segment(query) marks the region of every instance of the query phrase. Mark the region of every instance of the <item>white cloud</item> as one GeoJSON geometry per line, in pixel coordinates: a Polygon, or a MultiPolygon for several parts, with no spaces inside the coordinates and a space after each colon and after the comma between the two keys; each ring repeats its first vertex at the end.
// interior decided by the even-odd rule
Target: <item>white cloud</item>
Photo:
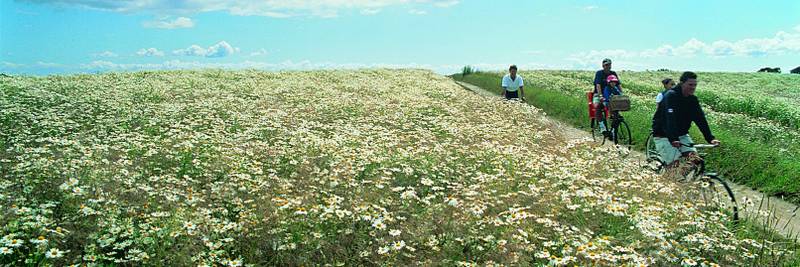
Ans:
{"type": "Polygon", "coordinates": [[[600,66],[603,59],[610,58],[615,61],[621,58],[634,58],[640,55],[638,53],[625,50],[621,49],[613,49],[609,50],[593,50],[586,52],[576,53],[568,56],[566,60],[574,62],[579,69],[583,69],[587,68],[600,66]]]}
{"type": "Polygon", "coordinates": [[[145,48],[141,49],[137,52],[137,55],[141,56],[154,57],[159,57],[164,56],[164,52],[159,50],[155,48],[150,48],[144,49],[145,48]]]}
{"type": "Polygon", "coordinates": [[[250,53],[250,56],[264,56],[268,55],[268,51],[262,48],[256,51],[250,53]]]}
{"type": "Polygon", "coordinates": [[[427,14],[427,11],[415,9],[412,9],[408,11],[409,14],[416,15],[423,15],[427,14]]]}
{"type": "Polygon", "coordinates": [[[93,57],[116,57],[119,56],[115,53],[110,51],[103,51],[103,52],[92,54],[93,57]]]}
{"type": "Polygon", "coordinates": [[[708,43],[692,38],[680,45],[676,46],[666,44],[654,49],[648,49],[637,51],[630,51],[618,49],[602,50],[592,50],[588,52],[575,53],[566,58],[570,61],[575,62],[577,66],[598,66],[603,58],[637,59],[642,58],[665,57],[679,57],[690,58],[698,56],[704,56],[718,58],[734,56],[743,57],[755,57],[771,55],[782,55],[790,53],[800,53],[800,30],[797,26],[794,32],[789,33],[781,31],[777,32],[773,38],[748,38],[735,41],[719,40],[708,43]]]}
{"type": "Polygon", "coordinates": [[[174,50],[173,54],[177,55],[190,56],[213,57],[225,57],[235,53],[239,51],[239,49],[233,47],[225,41],[222,41],[206,49],[198,45],[192,45],[186,49],[182,49],[174,50]]]}
{"type": "Polygon", "coordinates": [[[391,6],[432,6],[442,8],[452,7],[460,2],[456,0],[265,0],[261,1],[243,0],[224,1],[216,0],[173,1],[167,0],[130,0],[126,1],[112,0],[55,0],[51,1],[33,0],[22,0],[27,2],[42,3],[59,6],[76,7],[115,12],[128,13],[135,13],[142,12],[160,14],[193,14],[206,12],[223,11],[234,15],[253,16],[285,17],[298,16],[334,17],[342,10],[373,10],[391,6]]]}
{"type": "Polygon", "coordinates": [[[17,68],[22,67],[25,65],[19,64],[18,64],[10,62],[3,61],[0,65],[5,68],[17,68]]]}
{"type": "Polygon", "coordinates": [[[458,4],[461,1],[456,0],[452,0],[450,1],[437,1],[432,5],[439,7],[445,8],[453,6],[458,4]]]}
{"type": "Polygon", "coordinates": [[[587,11],[591,11],[599,8],[599,7],[594,5],[591,5],[583,7],[583,10],[589,12],[587,11]]]}
{"type": "Polygon", "coordinates": [[[545,53],[544,51],[540,50],[526,50],[521,52],[523,53],[521,54],[532,55],[540,55],[545,53]]]}
{"type": "Polygon", "coordinates": [[[36,64],[36,66],[40,67],[49,68],[59,67],[62,66],[61,64],[57,63],[45,62],[41,61],[37,61],[36,64]]]}
{"type": "Polygon", "coordinates": [[[382,10],[378,8],[374,8],[376,9],[362,9],[360,13],[364,15],[373,15],[378,13],[382,10]]]}
{"type": "Polygon", "coordinates": [[[191,45],[191,46],[185,49],[181,49],[175,50],[174,49],[173,54],[177,55],[190,56],[205,56],[207,50],[197,45],[191,45]]]}
{"type": "Polygon", "coordinates": [[[179,17],[171,20],[167,17],[162,17],[156,20],[143,22],[143,26],[147,28],[175,29],[178,28],[189,28],[194,27],[194,22],[190,18],[184,17],[179,17]]]}
{"type": "Polygon", "coordinates": [[[16,13],[24,15],[35,16],[39,15],[38,13],[30,11],[22,10],[23,9],[19,9],[15,10],[16,13]]]}
{"type": "Polygon", "coordinates": [[[110,61],[98,60],[87,64],[83,64],[79,67],[84,70],[97,71],[102,71],[113,70],[118,71],[127,70],[160,70],[193,69],[220,68],[225,69],[251,69],[274,70],[300,70],[323,69],[348,69],[371,68],[433,68],[433,65],[412,63],[404,64],[383,64],[343,63],[321,62],[315,63],[307,60],[295,61],[290,60],[278,63],[273,63],[254,61],[248,61],[232,63],[224,63],[174,60],[166,61],[159,63],[115,63],[110,61]]]}

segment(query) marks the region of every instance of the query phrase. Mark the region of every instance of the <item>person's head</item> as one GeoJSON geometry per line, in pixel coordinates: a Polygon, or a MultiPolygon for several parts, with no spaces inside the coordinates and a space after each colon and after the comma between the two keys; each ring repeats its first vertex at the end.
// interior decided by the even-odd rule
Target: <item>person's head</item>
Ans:
{"type": "Polygon", "coordinates": [[[697,83],[697,76],[698,75],[693,72],[687,71],[682,74],[679,80],[680,80],[680,84],[682,92],[684,96],[694,95],[696,89],[697,83]]]}
{"type": "Polygon", "coordinates": [[[662,80],[662,84],[665,89],[669,89],[673,88],[676,84],[674,80],[670,78],[665,78],[667,79],[662,80]]]}
{"type": "Polygon", "coordinates": [[[611,74],[613,75],[608,75],[606,79],[607,84],[612,87],[616,87],[617,86],[619,82],[618,78],[615,75],[611,74]]]}
{"type": "Polygon", "coordinates": [[[512,76],[516,76],[517,71],[518,69],[516,65],[511,65],[509,68],[509,72],[511,75],[512,76]]]}
{"type": "Polygon", "coordinates": [[[610,59],[607,58],[603,60],[602,63],[603,70],[608,71],[610,71],[612,62],[610,59]]]}

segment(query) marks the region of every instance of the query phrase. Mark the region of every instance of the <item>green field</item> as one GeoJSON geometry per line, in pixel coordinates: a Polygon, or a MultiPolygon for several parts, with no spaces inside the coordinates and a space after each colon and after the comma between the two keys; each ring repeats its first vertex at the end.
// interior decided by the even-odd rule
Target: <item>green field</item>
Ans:
{"type": "MultiPolygon", "coordinates": [[[[800,75],[789,75],[758,73],[700,73],[697,93],[711,124],[712,132],[723,142],[723,146],[712,153],[709,158],[710,166],[723,174],[726,178],[752,187],[772,195],[783,197],[795,203],[800,203],[800,129],[800,75]]],[[[589,128],[586,93],[591,87],[595,72],[583,71],[524,71],[519,74],[526,80],[526,92],[529,102],[551,115],[585,129],[589,128]]],[[[633,110],[623,113],[631,128],[637,148],[641,150],[650,128],[652,116],[655,110],[655,95],[662,90],[660,81],[665,78],[677,79],[680,72],[634,72],[624,71],[619,73],[626,93],[633,98],[633,110]]],[[[468,82],[498,93],[502,90],[499,85],[502,73],[479,72],[465,76],[454,75],[455,79],[468,82]]],[[[699,142],[704,140],[695,127],[691,127],[693,139],[699,142]]]]}
{"type": "MultiPolygon", "coordinates": [[[[640,169],[636,162],[613,157],[618,154],[585,140],[568,140],[537,107],[485,98],[462,89],[451,80],[426,70],[380,70],[264,73],[260,71],[172,71],[36,77],[0,77],[0,264],[16,266],[114,265],[179,266],[499,266],[671,266],[798,265],[797,244],[780,238],[749,220],[735,226],[729,215],[696,202],[698,185],[689,187],[640,169]]],[[[582,123],[583,108],[579,81],[568,73],[536,73],[524,73],[534,85],[548,77],[564,90],[535,88],[529,96],[548,111],[560,104],[564,113],[547,112],[582,123]]],[[[466,77],[489,88],[498,74],[482,74],[466,77]]],[[[636,107],[643,115],[647,108],[644,85],[636,107]]]]}

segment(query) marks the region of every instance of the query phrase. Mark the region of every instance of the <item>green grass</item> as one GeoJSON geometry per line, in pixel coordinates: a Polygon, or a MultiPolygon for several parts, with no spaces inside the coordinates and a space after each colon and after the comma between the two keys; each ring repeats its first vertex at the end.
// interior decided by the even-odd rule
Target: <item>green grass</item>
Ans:
{"type": "MultiPolygon", "coordinates": [[[[754,138],[754,132],[764,131],[768,129],[743,130],[735,119],[733,124],[720,125],[711,114],[709,118],[712,125],[712,130],[717,139],[721,140],[725,146],[708,155],[709,167],[724,175],[726,179],[747,185],[774,196],[782,197],[794,203],[800,203],[800,183],[797,182],[800,174],[800,161],[795,157],[799,141],[773,140],[769,141],[764,138],[754,138]]],[[[535,86],[526,88],[525,95],[529,103],[543,110],[549,115],[571,124],[581,129],[590,130],[587,108],[587,98],[580,92],[588,91],[590,87],[571,86],[562,84],[546,86],[541,85],[544,81],[527,79],[526,82],[535,86]]],[[[623,114],[631,129],[635,149],[642,151],[646,137],[650,131],[652,115],[655,109],[655,103],[634,99],[632,110],[623,114]]],[[[498,94],[502,92],[499,82],[501,77],[500,73],[478,72],[467,76],[453,75],[454,79],[476,85],[498,94]]],[[[650,93],[654,94],[658,90],[635,80],[625,85],[629,93],[646,96],[650,93]]],[[[558,72],[554,75],[573,80],[578,84],[584,80],[586,84],[590,84],[589,76],[584,72],[558,72]]],[[[692,127],[691,134],[696,142],[705,142],[696,127],[692,127]]],[[[650,75],[654,79],[665,74],[657,74],[643,73],[639,76],[650,75]]],[[[701,99],[703,104],[711,102],[718,106],[723,104],[701,99]]],[[[713,73],[705,73],[702,75],[715,77],[713,73]]],[[[753,118],[757,121],[767,121],[763,118],[753,118]]],[[[700,87],[698,91],[711,90],[700,87]]],[[[625,75],[637,75],[627,71],[625,75]]],[[[544,75],[552,74],[545,71],[544,75]]],[[[522,77],[528,77],[523,72],[522,77]]],[[[787,90],[786,94],[794,92],[787,90]]]]}

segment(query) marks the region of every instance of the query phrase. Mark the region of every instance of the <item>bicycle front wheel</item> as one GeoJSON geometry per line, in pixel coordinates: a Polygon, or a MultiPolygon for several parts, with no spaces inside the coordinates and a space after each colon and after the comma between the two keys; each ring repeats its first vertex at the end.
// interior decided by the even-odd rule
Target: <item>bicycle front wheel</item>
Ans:
{"type": "Polygon", "coordinates": [[[657,173],[662,173],[664,165],[660,158],[659,153],[656,148],[656,146],[653,134],[651,132],[648,136],[645,142],[645,154],[644,152],[645,165],[652,170],[657,173]]]}
{"type": "Polygon", "coordinates": [[[700,200],[706,208],[719,211],[726,214],[729,214],[735,223],[737,223],[739,218],[738,207],[733,191],[726,181],[715,174],[711,175],[706,175],[697,181],[700,187],[700,200]]]}
{"type": "Polygon", "coordinates": [[[603,121],[597,121],[596,118],[592,118],[590,122],[592,135],[593,140],[598,143],[602,145],[605,141],[605,139],[602,133],[602,131],[599,125],[603,121]]]}
{"type": "Polygon", "coordinates": [[[627,156],[630,152],[632,148],[632,140],[631,133],[630,129],[628,125],[624,120],[620,120],[616,126],[614,130],[614,142],[617,146],[623,156],[627,156]]]}

